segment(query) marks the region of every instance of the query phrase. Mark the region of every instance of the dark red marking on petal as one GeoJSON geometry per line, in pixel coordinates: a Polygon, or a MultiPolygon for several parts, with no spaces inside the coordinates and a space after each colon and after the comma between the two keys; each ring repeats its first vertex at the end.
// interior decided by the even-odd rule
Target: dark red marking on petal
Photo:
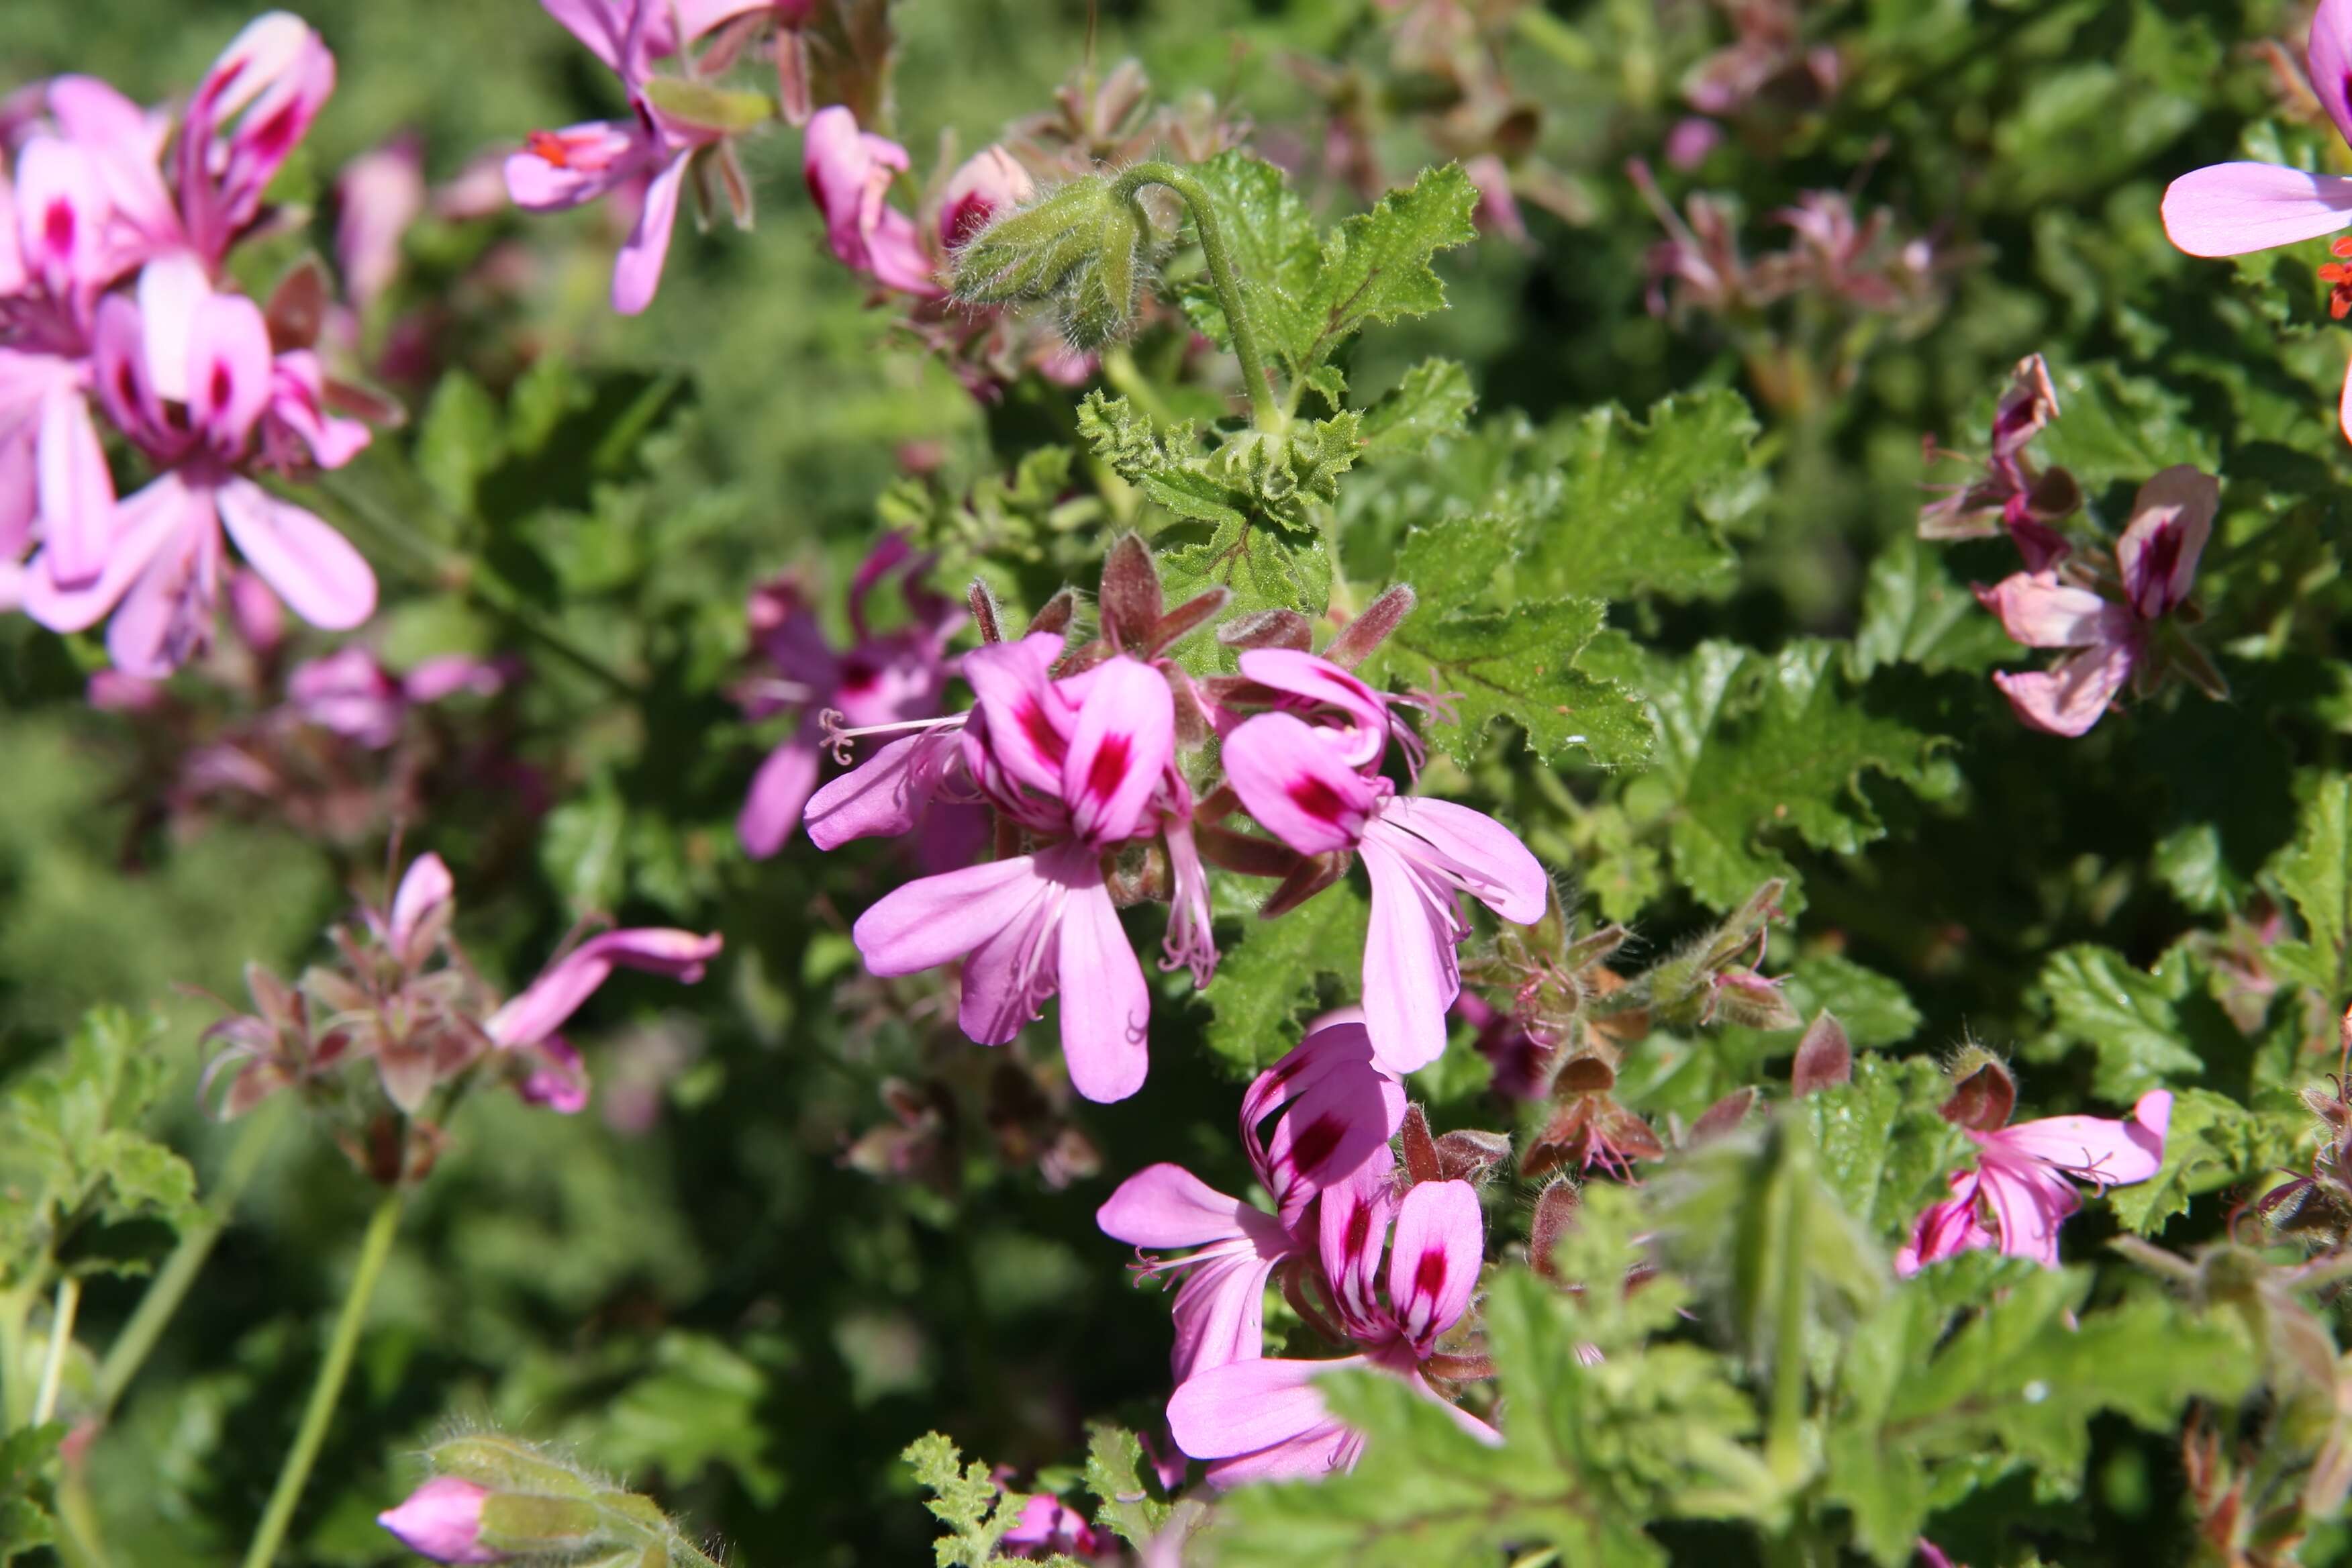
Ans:
{"type": "Polygon", "coordinates": [[[1108,799],[1126,778],[1132,753],[1131,737],[1115,733],[1105,736],[1088,768],[1086,784],[1087,794],[1098,799],[1108,799]]]}
{"type": "Polygon", "coordinates": [[[1016,717],[1024,733],[1040,752],[1057,763],[1065,753],[1064,742],[1048,720],[1040,704],[1032,698],[1024,696],[1017,705],[1016,717]]]}
{"type": "Polygon", "coordinates": [[[1447,1278],[1448,1265],[1446,1255],[1442,1249],[1433,1248],[1423,1252],[1417,1265],[1413,1281],[1413,1293],[1433,1299],[1442,1292],[1447,1278]]]}
{"type": "Polygon", "coordinates": [[[253,135],[253,144],[263,158],[274,158],[283,153],[297,138],[298,101],[289,101],[270,117],[253,135]]]}
{"type": "Polygon", "coordinates": [[[1311,816],[1336,826],[1349,811],[1349,805],[1334,788],[1318,777],[1309,775],[1292,781],[1286,792],[1296,805],[1311,816]]]}
{"type": "Polygon", "coordinates": [[[1345,1238],[1345,1248],[1350,1258],[1360,1256],[1367,1248],[1372,1219],[1370,1206],[1358,1201],[1349,1217],[1345,1238]]]}
{"type": "Polygon", "coordinates": [[[563,139],[554,132],[543,130],[530,132],[526,141],[527,150],[551,165],[560,169],[570,168],[569,149],[563,139]]]}
{"type": "Polygon", "coordinates": [[[77,225],[76,216],[69,203],[60,198],[52,202],[44,216],[44,239],[53,253],[64,254],[73,247],[77,225]]]}
{"type": "Polygon", "coordinates": [[[233,381],[229,368],[226,363],[216,361],[213,368],[209,384],[209,395],[212,406],[216,409],[226,407],[230,398],[233,388],[233,381]]]}
{"type": "Polygon", "coordinates": [[[1292,1143],[1291,1157],[1294,1168],[1302,1172],[1312,1170],[1329,1158],[1336,1150],[1344,1135],[1345,1128],[1339,1116],[1328,1113],[1315,1119],[1304,1131],[1297,1134],[1292,1143]]]}

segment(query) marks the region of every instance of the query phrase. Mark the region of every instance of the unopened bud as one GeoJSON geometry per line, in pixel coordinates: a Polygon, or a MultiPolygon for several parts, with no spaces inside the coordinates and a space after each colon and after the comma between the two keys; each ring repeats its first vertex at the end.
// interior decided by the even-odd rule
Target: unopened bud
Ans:
{"type": "Polygon", "coordinates": [[[1965,1047],[1949,1071],[1956,1084],[1952,1094],[1938,1110],[1945,1120],[1969,1131],[1988,1133],[2007,1125],[2015,1105],[2015,1083],[2005,1065],[1981,1047],[1971,1044],[1965,1047]]]}
{"type": "Polygon", "coordinates": [[[436,1563],[474,1564],[498,1563],[503,1556],[481,1542],[482,1510],[489,1494],[481,1487],[448,1475],[426,1480],[399,1505],[378,1514],[376,1521],[413,1552],[436,1563]]]}
{"type": "Polygon", "coordinates": [[[1791,1093],[1800,1098],[1851,1081],[1853,1068],[1852,1049],[1845,1030],[1835,1017],[1825,1011],[1820,1013],[1802,1037],[1792,1065],[1791,1093]]]}
{"type": "Polygon", "coordinates": [[[954,291],[958,299],[975,305],[1053,300],[1059,303],[1065,329],[1075,347],[1092,350],[1125,335],[1133,325],[1150,225],[1138,203],[1117,195],[1108,178],[1087,176],[1066,183],[1032,205],[1003,215],[971,236],[956,256],[954,291]]]}

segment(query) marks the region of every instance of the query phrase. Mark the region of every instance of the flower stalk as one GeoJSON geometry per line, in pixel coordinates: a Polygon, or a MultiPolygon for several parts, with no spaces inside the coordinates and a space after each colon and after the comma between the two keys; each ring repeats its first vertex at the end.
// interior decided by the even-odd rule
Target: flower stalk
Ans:
{"type": "Polygon", "coordinates": [[[1111,189],[1114,198],[1125,203],[1147,186],[1159,185],[1174,192],[1190,208],[1240,366],[1257,429],[1277,435],[1289,421],[1276,396],[1244,298],[1232,252],[1207,192],[1189,174],[1162,160],[1131,165],[1118,177],[1111,189]]]}
{"type": "Polygon", "coordinates": [[[38,1426],[49,1421],[55,1413],[66,1352],[72,1341],[73,1328],[78,1312],[81,1286],[79,1277],[67,1273],[58,1280],[49,1337],[33,1415],[33,1425],[38,1426]]]}

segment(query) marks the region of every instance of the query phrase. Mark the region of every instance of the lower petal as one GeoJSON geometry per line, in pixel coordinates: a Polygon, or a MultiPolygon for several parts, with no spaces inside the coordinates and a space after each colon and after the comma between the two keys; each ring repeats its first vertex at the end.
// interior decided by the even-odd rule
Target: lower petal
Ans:
{"type": "Polygon", "coordinates": [[[1198,1373],[1178,1388],[1167,1407],[1171,1428],[1179,1447],[1196,1459],[1219,1459],[1251,1454],[1296,1438],[1329,1421],[1328,1412],[1313,1381],[1329,1372],[1368,1364],[1364,1356],[1353,1356],[1332,1361],[1306,1361],[1269,1358],[1236,1362],[1198,1373]]]}
{"type": "Polygon", "coordinates": [[[1379,1066],[1400,1075],[1416,1070],[1441,1056],[1446,1044],[1445,1013],[1459,987],[1452,958],[1454,930],[1434,910],[1413,871],[1395,852],[1369,837],[1360,847],[1373,889],[1363,970],[1363,1020],[1379,1066]]]}
{"type": "Polygon", "coordinates": [[[1125,1099],[1141,1087],[1148,1070],[1149,992],[1143,972],[1097,871],[1092,881],[1070,888],[1064,905],[1059,941],[1058,968],[1063,1048],[1074,1089],[1089,1100],[1104,1103],[1125,1099]]]}
{"type": "Polygon", "coordinates": [[[816,780],[820,760],[814,739],[803,729],[770,754],[757,773],[737,822],[739,838],[753,858],[766,858],[778,852],[798,826],[816,780]]]}
{"type": "Polygon", "coordinates": [[[2235,256],[2313,238],[2352,226],[2352,179],[2313,174],[2263,163],[2231,162],[2197,169],[2173,181],[2162,199],[2161,216],[2171,243],[2189,255],[2211,258],[2235,256]]]}
{"type": "Polygon", "coordinates": [[[343,536],[310,512],[272,496],[249,481],[235,479],[216,492],[221,519],[247,563],[295,612],[314,626],[329,630],[347,630],[361,625],[374,612],[377,586],[371,567],[343,536]]]}
{"type": "Polygon", "coordinates": [[[913,973],[959,958],[1025,920],[1046,886],[1033,857],[1015,857],[904,884],[870,907],[855,924],[852,936],[870,971],[884,977],[913,973]]]}
{"type": "Polygon", "coordinates": [[[49,555],[49,572],[61,584],[79,587],[101,574],[112,529],[116,500],[112,482],[86,399],[79,392],[63,385],[52,388],[43,400],[37,440],[38,505],[43,537],[49,555]]]}
{"type": "Polygon", "coordinates": [[[633,316],[645,310],[657,289],[671,239],[688,156],[681,155],[671,160],[649,184],[638,220],[616,258],[612,289],[612,306],[617,313],[633,316]]]}
{"type": "Polygon", "coordinates": [[[2130,674],[2137,650],[2132,643],[2115,643],[2069,655],[2047,671],[1997,672],[1992,679],[2009,700],[2019,719],[2031,727],[2064,737],[2079,737],[2096,724],[2130,674]]]}

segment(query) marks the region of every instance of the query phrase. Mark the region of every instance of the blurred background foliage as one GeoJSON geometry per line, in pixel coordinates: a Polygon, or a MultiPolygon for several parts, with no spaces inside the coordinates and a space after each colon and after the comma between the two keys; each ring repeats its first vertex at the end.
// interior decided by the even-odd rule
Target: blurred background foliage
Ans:
{"type": "MultiPolygon", "coordinates": [[[[517,720],[550,807],[534,831],[493,788],[408,831],[457,865],[468,947],[519,978],[583,909],[727,933],[730,955],[697,992],[617,982],[586,1016],[599,1106],[567,1119],[477,1096],[404,1236],[299,1528],[309,1562],[393,1561],[373,1515],[414,1478],[406,1456],[455,1422],[524,1428],[649,1486],[751,1564],[915,1562],[931,1535],[896,1456],[927,1426],[1024,1473],[1072,1461],[1087,1415],[1148,1422],[1165,1388],[1165,1303],[1126,1284],[1091,1213],[1116,1178],[1158,1157],[1233,1173],[1231,1082],[1193,1042],[1203,1012],[1160,1008],[1150,1095],[1079,1111],[1056,1191],[1037,1158],[1070,1131],[1025,1075],[907,1022],[906,992],[858,977],[846,921],[891,875],[886,851],[747,860],[730,826],[761,739],[727,700],[753,580],[793,564],[838,587],[877,532],[879,498],[909,471],[956,496],[1069,431],[1067,400],[1028,387],[977,403],[824,253],[789,133],[756,147],[757,230],[680,239],[655,308],[631,321],[608,310],[606,214],[421,226],[396,300],[434,317],[433,375],[396,386],[413,418],[323,492],[396,589],[371,637],[395,665],[426,651],[521,647],[532,658],[517,720]],[[584,661],[530,639],[488,597],[426,592],[446,551],[472,552],[584,661]],[[933,1104],[890,1106],[887,1079],[948,1085],[933,1104]]],[[[2145,967],[2200,921],[2247,909],[2315,768],[2340,760],[2352,701],[2326,624],[2281,658],[2251,618],[2222,657],[2237,701],[2174,697],[2073,743],[2025,733],[1982,677],[2006,650],[1965,589],[2006,569],[1993,542],[1936,553],[1912,542],[1924,433],[1976,447],[2011,363],[2046,353],[2069,412],[2047,440],[2111,521],[2155,467],[2200,459],[2231,481],[2210,571],[2274,597],[2332,584],[2332,568],[2231,547],[2290,510],[2324,552],[2343,543],[2342,456],[2329,419],[2341,340],[2313,337],[2304,264],[2242,283],[2165,245],[2155,203],[2170,174],[2233,153],[2248,120],[2305,149],[2320,135],[2282,115],[2257,39],[2300,38],[2300,15],[2266,0],[1874,0],[1795,8],[1843,62],[1834,94],[1747,114],[1693,174],[1664,166],[1685,74],[1731,37],[1724,13],[1695,0],[1559,0],[1497,31],[1559,210],[1525,201],[1527,230],[1443,258],[1451,310],[1366,340],[1349,379],[1375,394],[1431,353],[1467,363],[1484,418],[1543,426],[1576,410],[1732,388],[1757,407],[1765,488],[1731,527],[1737,570],[1706,592],[1626,595],[1612,623],[1660,661],[1725,637],[1769,653],[1805,637],[1845,637],[1886,668],[1868,700],[1925,742],[1903,763],[1854,761],[1864,831],[1849,845],[1773,840],[1804,878],[1798,973],[1872,1046],[2054,1040],[2032,1092],[2046,1105],[2088,1089],[2095,1063],[2053,1032],[2044,956],[2095,941],[2145,967]],[[1647,254],[1662,232],[1624,171],[1637,156],[1673,191],[1728,192],[1751,251],[1801,191],[1844,190],[1956,255],[1945,302],[1911,319],[1850,318],[1809,299],[1756,324],[1648,309],[1647,254]]],[[[209,1179],[237,1136],[195,1114],[196,1037],[250,957],[293,972],[354,890],[381,893],[382,835],[303,836],[262,817],[174,827],[141,810],[141,753],[123,719],[85,710],[78,650],[17,619],[0,625],[0,1071],[31,1062],[92,1003],[160,1006],[182,1083],[166,1130],[209,1179]]],[[[121,1563],[226,1561],[267,1489],[309,1369],[301,1346],[338,1300],[366,1201],[336,1150],[280,1126],[221,1250],[116,1419],[90,1479],[121,1563]]],[[[287,181],[316,195],[351,156],[412,131],[437,183],[526,133],[616,107],[587,56],[528,0],[304,0],[340,62],[340,85],[287,181]]],[[[1095,58],[1139,59],[1163,96],[1213,93],[1328,222],[1361,204],[1323,168],[1332,101],[1354,92],[1392,179],[1445,155],[1389,52],[1397,16],[1368,0],[1104,0],[1095,58]]],[[[1043,107],[1087,56],[1090,7],[1075,0],[902,0],[892,133],[926,166],[944,135],[966,152],[1043,107]]],[[[1660,952],[1709,918],[1651,826],[1687,805],[1574,765],[1531,779],[1494,746],[1475,771],[1600,907],[1660,952]]],[[[193,81],[249,12],[233,0],[16,0],[0,8],[0,83],[79,69],[154,101],[193,81]]],[[[2160,1517],[2145,1448],[2116,1437],[2093,1492],[2102,1521],[2160,1517]]],[[[1765,1047],[1733,1030],[1705,1071],[1649,1103],[1687,1114],[1758,1070],[1765,1047]]],[[[1498,424],[1418,477],[1418,499],[1366,504],[1442,510],[1498,424]]],[[[105,1279],[84,1309],[94,1343],[131,1309],[138,1282],[105,1279]]],[[[1470,1105],[1477,1074],[1423,1092],[1470,1105]]],[[[2172,1237],[2215,1231],[2210,1200],[2172,1237]]]]}

